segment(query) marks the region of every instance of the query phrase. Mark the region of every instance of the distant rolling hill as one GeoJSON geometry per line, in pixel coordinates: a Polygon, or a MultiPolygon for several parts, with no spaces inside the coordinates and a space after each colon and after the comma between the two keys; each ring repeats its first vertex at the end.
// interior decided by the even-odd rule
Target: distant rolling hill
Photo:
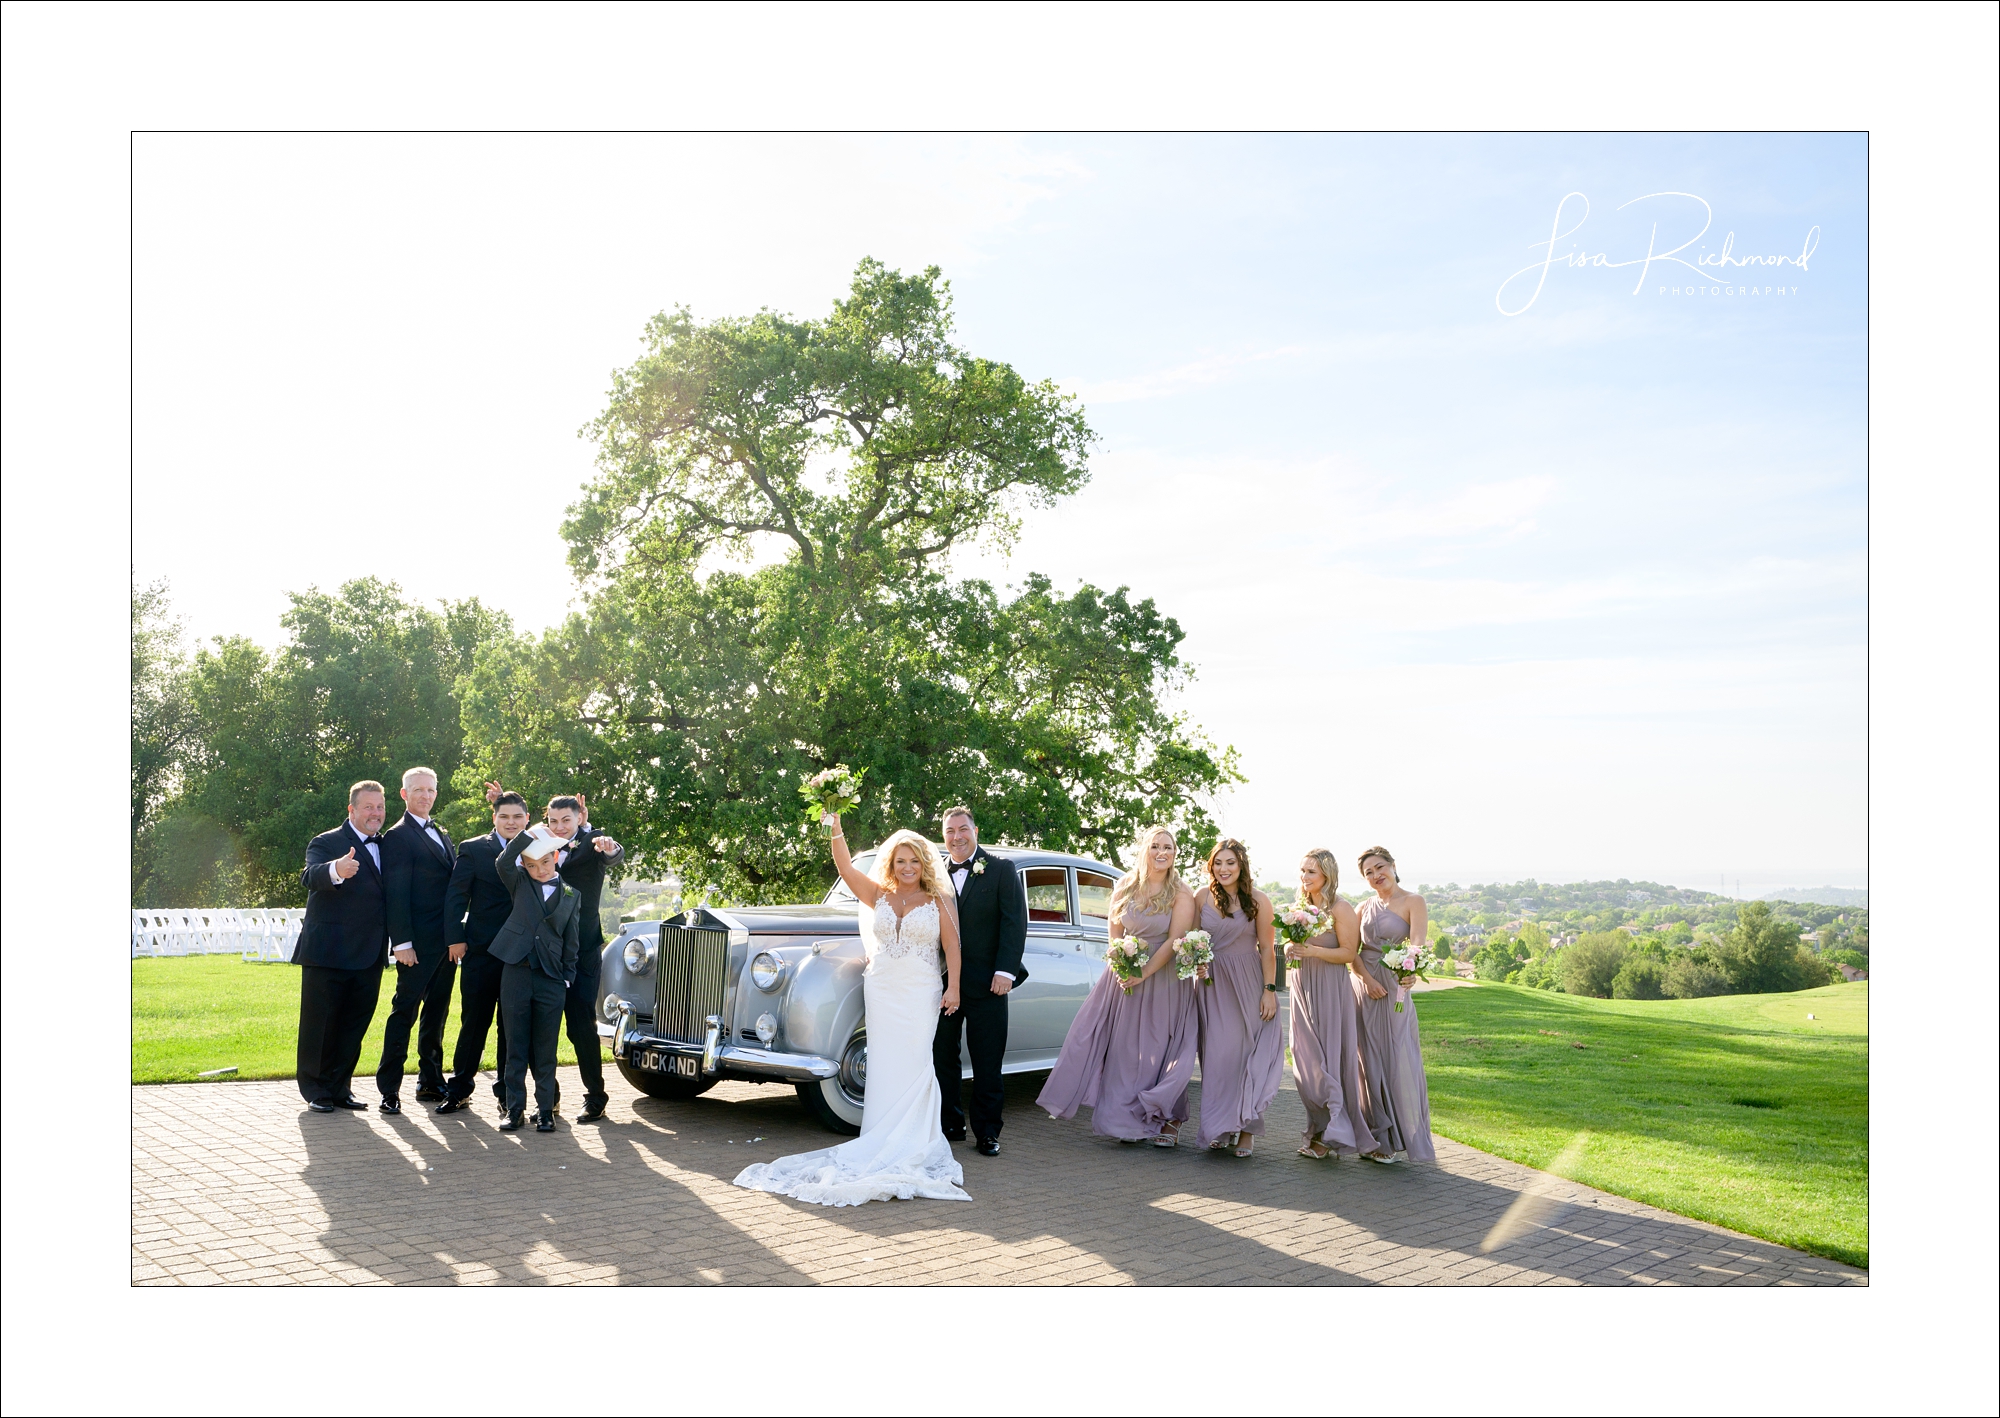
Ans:
{"type": "Polygon", "coordinates": [[[1848,906],[1866,908],[1868,904],[1868,892],[1866,888],[1842,888],[1829,886],[1810,888],[1787,888],[1767,894],[1759,899],[1770,901],[1782,901],[1844,907],[1848,906]]]}

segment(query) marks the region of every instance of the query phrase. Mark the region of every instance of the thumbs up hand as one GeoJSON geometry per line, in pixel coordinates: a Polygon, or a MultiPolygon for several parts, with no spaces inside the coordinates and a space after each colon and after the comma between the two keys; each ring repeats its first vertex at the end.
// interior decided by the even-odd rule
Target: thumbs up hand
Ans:
{"type": "Polygon", "coordinates": [[[347,854],[342,858],[336,860],[331,864],[334,874],[339,878],[343,880],[351,878],[356,875],[359,869],[358,863],[355,858],[355,849],[350,848],[347,854]]]}

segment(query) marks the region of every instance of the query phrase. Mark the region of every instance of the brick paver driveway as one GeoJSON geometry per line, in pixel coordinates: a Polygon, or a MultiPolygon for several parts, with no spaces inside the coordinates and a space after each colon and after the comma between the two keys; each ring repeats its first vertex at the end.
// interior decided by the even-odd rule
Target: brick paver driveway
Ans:
{"type": "MultiPolygon", "coordinates": [[[[1031,1106],[1040,1078],[1011,1080],[1003,1156],[989,1160],[960,1147],[972,1203],[913,1201],[829,1210],[729,1185],[744,1164],[836,1141],[808,1119],[788,1089],[729,1083],[688,1104],[639,1096],[612,1073],[611,1111],[604,1123],[503,1136],[491,1106],[441,1119],[407,1103],[404,1115],[307,1113],[290,1081],[134,1088],[133,1269],[135,1283],[641,1283],[668,1284],[947,1283],[1114,1284],[1866,1284],[1866,1273],[1589,1190],[1439,1139],[1439,1167],[1306,1162],[1291,1153],[1304,1116],[1287,1080],[1253,1160],[1095,1139],[1084,1119],[1057,1123],[1031,1106]]],[[[583,1096],[574,1070],[563,1070],[568,1105],[583,1096]]]]}

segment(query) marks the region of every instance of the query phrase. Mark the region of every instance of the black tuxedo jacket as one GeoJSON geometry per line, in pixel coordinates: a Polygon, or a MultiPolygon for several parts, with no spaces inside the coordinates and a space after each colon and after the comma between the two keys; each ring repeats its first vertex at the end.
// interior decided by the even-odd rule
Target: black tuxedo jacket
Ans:
{"type": "Polygon", "coordinates": [[[598,853],[593,844],[594,839],[604,834],[586,825],[575,835],[576,846],[570,850],[559,871],[560,877],[577,890],[582,900],[582,917],[579,936],[581,949],[594,953],[580,959],[579,968],[582,973],[589,973],[598,967],[598,956],[604,944],[600,912],[601,893],[608,868],[624,860],[623,848],[611,854],[598,853]]]}
{"type": "Polygon", "coordinates": [[[423,829],[407,814],[382,836],[388,932],[391,946],[411,944],[424,954],[439,952],[459,939],[456,922],[448,918],[447,899],[456,857],[447,837],[441,846],[442,828],[435,837],[423,829]]]}
{"type": "MultiPolygon", "coordinates": [[[[967,998],[990,991],[993,974],[1002,971],[1015,975],[1017,986],[1029,977],[1023,961],[1027,921],[1025,894],[1016,865],[977,848],[957,901],[961,959],[961,995],[967,998]],[[976,868],[981,861],[986,865],[983,873],[976,868]]],[[[940,864],[949,884],[951,862],[947,856],[940,864]]]]}
{"type": "Polygon", "coordinates": [[[500,878],[495,867],[503,845],[494,831],[460,842],[444,905],[449,930],[459,932],[449,943],[465,942],[467,959],[485,953],[513,910],[512,894],[500,878]]]}
{"type": "Polygon", "coordinates": [[[513,904],[510,915],[489,947],[491,955],[508,964],[530,963],[567,985],[575,981],[579,950],[580,894],[557,876],[555,893],[545,901],[541,888],[519,864],[519,855],[534,839],[526,832],[509,843],[496,862],[496,872],[510,890],[513,904]]]}
{"type": "MultiPolygon", "coordinates": [[[[294,955],[295,964],[354,970],[382,966],[387,958],[388,935],[385,881],[358,833],[347,822],[314,838],[309,844],[301,880],[308,893],[305,918],[294,955]],[[352,877],[337,884],[331,863],[345,856],[352,849],[360,870],[352,877]]],[[[388,860],[387,846],[381,845],[385,866],[388,860]]]]}

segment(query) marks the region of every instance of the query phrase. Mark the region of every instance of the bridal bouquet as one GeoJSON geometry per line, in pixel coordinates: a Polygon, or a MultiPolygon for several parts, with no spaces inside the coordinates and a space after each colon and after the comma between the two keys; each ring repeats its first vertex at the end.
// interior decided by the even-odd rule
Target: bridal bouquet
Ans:
{"type": "Polygon", "coordinates": [[[1150,950],[1145,941],[1139,938],[1127,936],[1112,940],[1107,946],[1106,955],[1107,964],[1122,985],[1128,987],[1139,980],[1144,967],[1150,958],[1150,950]]]}
{"type": "Polygon", "coordinates": [[[859,805],[861,780],[867,770],[856,771],[843,764],[838,764],[803,780],[798,791],[808,804],[804,815],[807,822],[820,822],[831,837],[835,824],[833,820],[837,815],[849,812],[859,805]]]}
{"type": "Polygon", "coordinates": [[[1184,980],[1194,978],[1199,968],[1212,962],[1214,957],[1209,933],[1199,930],[1190,930],[1174,948],[1177,961],[1177,977],[1184,980]]]}
{"type": "Polygon", "coordinates": [[[1332,915],[1329,910],[1301,901],[1278,909],[1276,915],[1276,925],[1281,941],[1286,944],[1304,944],[1332,929],[1332,915]]]}

